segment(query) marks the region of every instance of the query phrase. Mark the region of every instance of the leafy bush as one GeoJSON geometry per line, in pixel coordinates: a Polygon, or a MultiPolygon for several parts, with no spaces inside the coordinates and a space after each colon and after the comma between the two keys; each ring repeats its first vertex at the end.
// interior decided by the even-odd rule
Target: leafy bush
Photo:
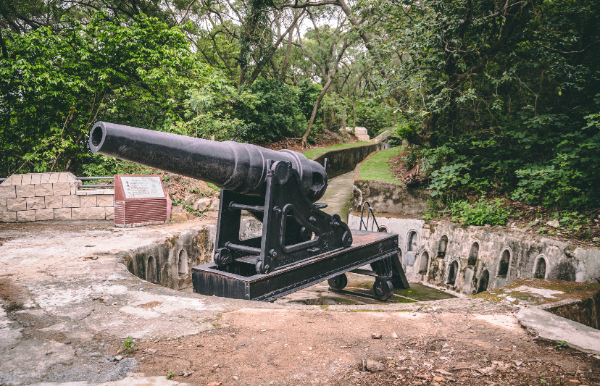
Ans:
{"type": "Polygon", "coordinates": [[[478,201],[472,204],[465,200],[457,201],[451,204],[450,208],[452,212],[452,221],[457,222],[459,221],[466,225],[472,225],[481,226],[487,224],[492,225],[505,225],[511,212],[510,209],[502,208],[506,204],[504,199],[495,199],[489,202],[485,201],[485,197],[483,194],[478,201]]]}

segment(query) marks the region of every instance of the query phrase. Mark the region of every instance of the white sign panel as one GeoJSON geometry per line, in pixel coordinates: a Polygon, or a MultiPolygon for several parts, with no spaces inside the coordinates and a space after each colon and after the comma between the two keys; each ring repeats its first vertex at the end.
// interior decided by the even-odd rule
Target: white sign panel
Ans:
{"type": "Polygon", "coordinates": [[[165,198],[162,187],[161,182],[159,177],[121,177],[121,180],[126,199],[133,198],[165,198]]]}

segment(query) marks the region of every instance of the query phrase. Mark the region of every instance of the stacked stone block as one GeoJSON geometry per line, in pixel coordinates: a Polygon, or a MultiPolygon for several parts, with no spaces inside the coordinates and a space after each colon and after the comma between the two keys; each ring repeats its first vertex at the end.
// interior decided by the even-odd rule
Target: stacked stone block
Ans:
{"type": "Polygon", "coordinates": [[[72,173],[48,173],[13,175],[0,184],[0,222],[20,222],[58,220],[110,220],[114,218],[114,190],[109,189],[86,191],[77,189],[81,183],[72,173]]]}

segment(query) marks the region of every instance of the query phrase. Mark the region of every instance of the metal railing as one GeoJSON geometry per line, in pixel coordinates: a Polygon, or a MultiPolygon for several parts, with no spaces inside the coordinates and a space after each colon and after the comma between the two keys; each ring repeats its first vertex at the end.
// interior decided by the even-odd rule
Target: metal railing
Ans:
{"type": "MultiPolygon", "coordinates": [[[[103,180],[114,180],[114,177],[76,177],[76,179],[82,181],[103,180]]],[[[102,187],[105,188],[114,188],[114,184],[100,184],[98,185],[82,185],[79,187],[86,188],[98,188],[102,187]]],[[[0,183],[1,183],[8,179],[9,178],[0,178],[0,183]]]]}
{"type": "Polygon", "coordinates": [[[376,231],[381,231],[381,230],[377,222],[372,208],[369,203],[365,201],[362,205],[361,210],[361,215],[359,227],[359,230],[362,230],[364,225],[365,230],[369,230],[369,218],[371,218],[371,231],[373,231],[373,227],[376,226],[376,231]],[[367,208],[367,212],[366,223],[363,219],[365,208],[366,207],[367,208]]]}

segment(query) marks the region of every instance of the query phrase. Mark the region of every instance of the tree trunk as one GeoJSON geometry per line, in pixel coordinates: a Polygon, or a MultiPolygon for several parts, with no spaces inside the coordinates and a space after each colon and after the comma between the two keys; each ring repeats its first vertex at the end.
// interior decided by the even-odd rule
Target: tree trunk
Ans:
{"type": "Polygon", "coordinates": [[[311,131],[318,109],[320,103],[324,97],[332,82],[332,77],[328,77],[328,79],[326,83],[322,89],[314,105],[310,120],[309,121],[307,129],[302,138],[302,146],[305,148],[307,145],[307,139],[311,131]]]}

